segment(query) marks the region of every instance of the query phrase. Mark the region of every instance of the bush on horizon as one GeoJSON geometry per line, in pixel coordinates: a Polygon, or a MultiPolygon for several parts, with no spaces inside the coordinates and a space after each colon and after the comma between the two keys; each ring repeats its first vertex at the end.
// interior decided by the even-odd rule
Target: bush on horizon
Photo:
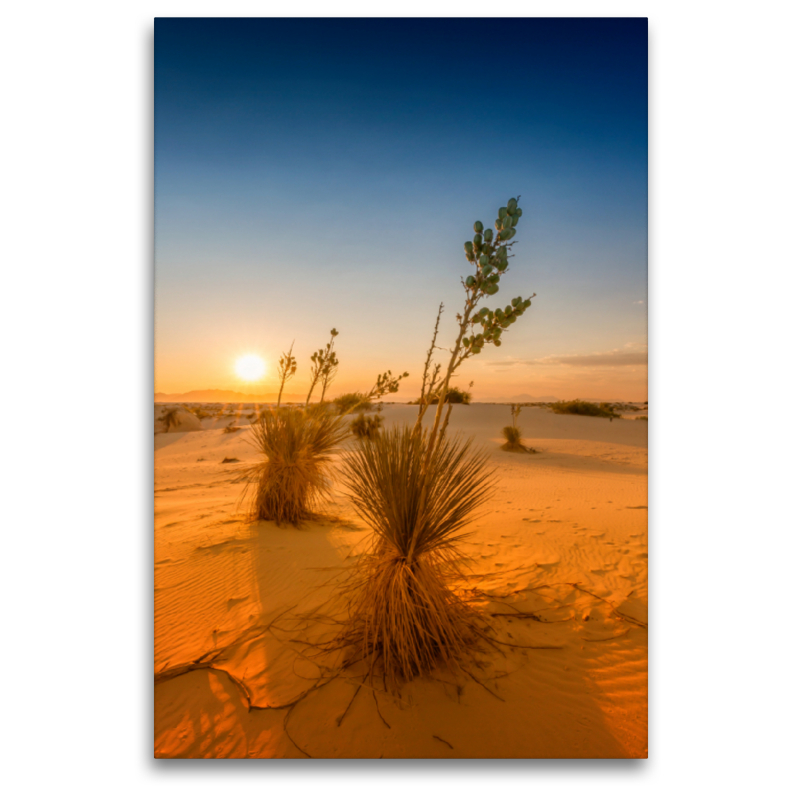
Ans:
{"type": "Polygon", "coordinates": [[[370,398],[365,394],[356,392],[342,394],[331,401],[335,406],[340,415],[370,411],[373,409],[373,404],[370,398]]]}
{"type": "MultiPolygon", "coordinates": [[[[445,393],[444,402],[447,404],[470,404],[472,400],[472,393],[466,390],[462,390],[454,386],[448,388],[445,393]]],[[[430,402],[438,402],[440,394],[429,397],[430,402]]],[[[419,404],[421,399],[416,399],[413,404],[419,404]]]]}
{"type": "Polygon", "coordinates": [[[568,414],[608,418],[618,418],[621,416],[615,412],[609,403],[601,403],[599,404],[576,399],[571,401],[562,401],[550,404],[550,408],[557,414],[568,414]]]}

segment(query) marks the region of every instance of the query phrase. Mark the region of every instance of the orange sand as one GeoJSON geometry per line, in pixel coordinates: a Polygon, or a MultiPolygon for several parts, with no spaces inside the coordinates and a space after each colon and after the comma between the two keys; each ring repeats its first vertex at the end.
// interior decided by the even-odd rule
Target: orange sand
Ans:
{"type": "MultiPolygon", "coordinates": [[[[248,427],[227,435],[221,429],[232,420],[203,420],[203,431],[155,435],[155,672],[167,671],[214,651],[212,666],[158,682],[155,688],[155,754],[159,757],[225,757],[422,758],[641,758],[647,755],[647,422],[559,416],[540,408],[523,408],[519,421],[527,445],[542,452],[532,455],[501,452],[500,429],[511,422],[507,405],[454,406],[450,429],[466,432],[488,449],[501,481],[467,548],[482,590],[503,599],[481,601],[489,614],[525,612],[537,617],[493,617],[497,639],[522,646],[548,645],[559,649],[504,648],[484,654],[473,679],[416,679],[397,699],[381,691],[361,690],[342,719],[359,682],[352,676],[335,680],[291,709],[248,710],[248,704],[273,707],[291,701],[311,686],[320,668],[299,654],[303,645],[291,642],[291,620],[320,606],[332,593],[329,584],[368,533],[337,488],[328,511],[340,520],[299,530],[245,521],[235,508],[243,486],[237,480],[238,463],[221,464],[225,456],[252,463],[257,456],[247,437],[248,427]],[[284,611],[276,628],[264,628],[284,611]]],[[[384,408],[385,425],[413,419],[416,408],[397,405],[384,408]]]]}

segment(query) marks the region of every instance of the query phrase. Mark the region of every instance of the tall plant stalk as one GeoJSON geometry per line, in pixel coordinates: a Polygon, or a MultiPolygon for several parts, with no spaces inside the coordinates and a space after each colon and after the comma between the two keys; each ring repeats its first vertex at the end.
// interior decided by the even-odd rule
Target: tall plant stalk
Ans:
{"type": "Polygon", "coordinates": [[[279,365],[280,387],[277,402],[277,407],[280,407],[282,394],[285,384],[295,375],[297,367],[296,359],[292,355],[294,340],[288,353],[283,353],[279,361],[279,365]]]}
{"type": "Polygon", "coordinates": [[[504,308],[491,309],[487,307],[478,308],[481,301],[498,293],[501,276],[507,273],[512,249],[516,242],[514,238],[522,213],[517,197],[509,199],[507,205],[500,208],[494,225],[496,234],[490,229],[484,229],[482,222],[476,221],[473,227],[475,234],[472,240],[464,243],[466,259],[474,266],[474,272],[461,280],[465,295],[463,310],[456,316],[458,331],[454,346],[449,350],[450,356],[443,373],[439,364],[431,367],[432,355],[436,345],[443,305],[440,304],[431,344],[425,366],[420,406],[415,431],[420,433],[423,419],[432,398],[438,396],[435,416],[428,439],[424,468],[428,467],[435,448],[444,435],[449,421],[451,405],[442,421],[450,380],[464,361],[480,352],[490,343],[501,347],[503,332],[529,308],[535,293],[526,298],[516,297],[504,308]]]}
{"type": "MultiPolygon", "coordinates": [[[[311,371],[311,383],[305,405],[307,407],[317,383],[327,375],[334,366],[338,368],[338,361],[336,354],[333,350],[333,343],[336,336],[338,336],[338,332],[334,327],[331,331],[331,338],[326,347],[320,349],[311,355],[312,364],[311,371]]],[[[323,398],[324,396],[324,391],[327,380],[323,387],[323,398]]]]}

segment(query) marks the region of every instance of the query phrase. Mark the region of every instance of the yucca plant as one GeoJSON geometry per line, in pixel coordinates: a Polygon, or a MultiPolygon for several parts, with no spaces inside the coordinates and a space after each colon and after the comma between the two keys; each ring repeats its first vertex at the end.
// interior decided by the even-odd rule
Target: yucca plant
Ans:
{"type": "Polygon", "coordinates": [[[388,680],[399,683],[443,665],[453,668],[482,639],[478,615],[453,588],[460,578],[458,546],[465,534],[464,527],[490,494],[491,478],[486,456],[473,450],[470,443],[446,437],[453,398],[449,381],[466,359],[479,354],[489,343],[500,347],[503,334],[531,305],[531,298],[516,297],[503,309],[478,308],[482,299],[498,293],[501,276],[507,271],[517,225],[523,213],[514,197],[499,211],[495,226],[498,236],[476,221],[473,240],[465,243],[466,256],[475,272],[461,281],[466,295],[462,312],[457,315],[458,332],[446,366],[432,363],[443,307],[441,303],[424,367],[417,419],[413,427],[397,428],[362,441],[360,447],[345,460],[345,482],[356,511],[374,529],[373,545],[361,559],[359,575],[344,587],[349,593],[349,619],[340,643],[357,648],[373,670],[379,666],[388,680]],[[437,404],[432,427],[423,426],[424,413],[435,400],[437,404]]]}
{"type": "Polygon", "coordinates": [[[517,422],[521,409],[521,404],[511,404],[512,425],[504,427],[502,431],[504,437],[506,441],[500,448],[509,452],[532,453],[536,451],[522,444],[522,434],[517,422]]]}
{"type": "Polygon", "coordinates": [[[244,495],[249,496],[251,514],[256,519],[275,521],[278,525],[289,524],[298,527],[302,522],[316,517],[320,501],[324,499],[329,489],[328,472],[333,455],[338,447],[349,435],[342,418],[329,413],[323,408],[314,407],[309,409],[286,408],[270,410],[262,414],[251,430],[252,441],[264,459],[246,471],[249,481],[244,495]]]}
{"type": "Polygon", "coordinates": [[[459,545],[464,536],[464,529],[493,488],[486,455],[474,452],[469,441],[445,439],[436,447],[426,467],[428,437],[407,426],[397,427],[362,442],[361,447],[349,457],[344,466],[344,482],[359,516],[373,528],[373,542],[345,589],[348,593],[348,617],[340,641],[366,660],[371,675],[378,671],[395,686],[442,665],[456,670],[461,660],[482,638],[478,615],[452,587],[461,577],[459,545]]]}
{"type": "Polygon", "coordinates": [[[353,421],[350,426],[351,433],[359,439],[370,439],[375,438],[382,427],[384,418],[380,414],[370,415],[365,415],[362,411],[353,421]]]}
{"type": "Polygon", "coordinates": [[[280,386],[277,401],[277,407],[280,407],[281,399],[285,384],[293,378],[296,372],[297,366],[297,362],[292,353],[294,342],[292,342],[289,352],[284,352],[279,360],[279,370],[280,386]]]}
{"type": "Polygon", "coordinates": [[[322,384],[322,396],[320,402],[324,402],[324,393],[338,370],[339,361],[333,348],[334,340],[338,335],[338,331],[334,328],[330,331],[331,337],[326,347],[317,351],[311,355],[312,366],[311,371],[311,382],[305,405],[308,406],[315,387],[321,380],[322,384]]]}

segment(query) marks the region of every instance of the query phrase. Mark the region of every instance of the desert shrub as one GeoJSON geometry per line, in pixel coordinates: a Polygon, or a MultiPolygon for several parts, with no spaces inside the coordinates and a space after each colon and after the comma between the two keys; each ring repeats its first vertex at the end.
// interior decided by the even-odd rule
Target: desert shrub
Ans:
{"type": "Polygon", "coordinates": [[[459,544],[464,537],[464,528],[493,489],[486,455],[473,451],[470,441],[439,438],[426,465],[430,434],[399,425],[373,439],[365,439],[344,463],[344,482],[358,515],[373,529],[373,541],[348,586],[348,618],[340,642],[354,649],[356,658],[365,657],[371,675],[377,669],[395,686],[442,663],[453,668],[482,638],[478,615],[452,587],[461,580],[459,544]]]}
{"type": "Polygon", "coordinates": [[[503,449],[515,449],[522,446],[522,438],[520,429],[514,425],[503,427],[502,433],[506,441],[503,449]]]}
{"type": "Polygon", "coordinates": [[[468,391],[462,390],[457,387],[449,387],[445,395],[445,402],[453,404],[470,404],[473,395],[468,391]]]}
{"type": "Polygon", "coordinates": [[[366,415],[362,412],[352,422],[350,428],[352,434],[360,439],[366,438],[371,439],[375,437],[382,427],[384,418],[380,415],[376,414],[371,416],[366,415]]]}
{"type": "Polygon", "coordinates": [[[353,392],[340,395],[332,400],[333,403],[339,414],[359,413],[373,410],[373,404],[367,395],[361,393],[353,392]]]}
{"type": "Polygon", "coordinates": [[[569,414],[609,418],[618,418],[620,415],[616,413],[609,403],[602,403],[598,404],[586,401],[578,400],[562,401],[550,404],[551,409],[558,414],[569,414]]]}
{"type": "Polygon", "coordinates": [[[506,330],[521,319],[535,295],[515,297],[504,307],[481,306],[499,292],[501,278],[508,271],[522,210],[513,196],[498,212],[493,230],[476,221],[463,249],[471,272],[461,280],[465,303],[456,317],[458,328],[453,347],[436,345],[444,306],[440,304],[423,371],[417,418],[413,427],[396,427],[372,439],[364,438],[344,462],[345,482],[358,515],[373,529],[373,540],[351,582],[346,584],[348,617],[337,645],[354,648],[356,660],[366,659],[370,676],[378,668],[394,686],[441,665],[454,668],[486,639],[487,620],[468,604],[455,588],[465,579],[459,568],[459,546],[467,523],[489,495],[492,483],[486,455],[476,453],[468,442],[446,436],[453,403],[469,403],[470,394],[449,384],[463,363],[490,345],[500,348],[506,330]],[[422,423],[427,410],[435,401],[436,407],[432,425],[427,429],[422,423]],[[436,363],[435,356],[446,353],[443,363],[436,363]]]}
{"type": "Polygon", "coordinates": [[[511,452],[536,453],[536,451],[522,444],[522,436],[521,429],[518,427],[517,420],[521,410],[521,404],[512,404],[511,408],[512,424],[503,428],[502,432],[506,441],[500,448],[506,451],[511,452]]]}
{"type": "Polygon", "coordinates": [[[647,421],[648,421],[648,416],[639,416],[635,417],[636,420],[647,421]]]}
{"type": "MultiPolygon", "coordinates": [[[[472,397],[472,393],[466,390],[462,390],[457,387],[449,387],[445,393],[445,398],[444,402],[450,404],[470,404],[472,397]]],[[[431,395],[429,399],[431,403],[437,403],[439,399],[440,393],[436,393],[435,395],[431,395]]],[[[419,404],[421,400],[417,399],[413,404],[419,404]]]]}
{"type": "Polygon", "coordinates": [[[230,434],[235,432],[241,429],[239,426],[236,426],[231,423],[226,426],[223,430],[223,434],[230,434]]]}
{"type": "Polygon", "coordinates": [[[245,496],[250,498],[250,511],[254,518],[299,526],[302,521],[315,518],[317,505],[326,496],[328,488],[328,471],[332,455],[348,434],[343,419],[317,407],[307,409],[287,408],[275,409],[260,417],[251,430],[252,439],[263,459],[246,473],[250,480],[245,496]]]}
{"type": "Polygon", "coordinates": [[[177,425],[179,408],[172,408],[165,411],[159,420],[165,425],[165,431],[169,432],[170,428],[177,425]]]}

